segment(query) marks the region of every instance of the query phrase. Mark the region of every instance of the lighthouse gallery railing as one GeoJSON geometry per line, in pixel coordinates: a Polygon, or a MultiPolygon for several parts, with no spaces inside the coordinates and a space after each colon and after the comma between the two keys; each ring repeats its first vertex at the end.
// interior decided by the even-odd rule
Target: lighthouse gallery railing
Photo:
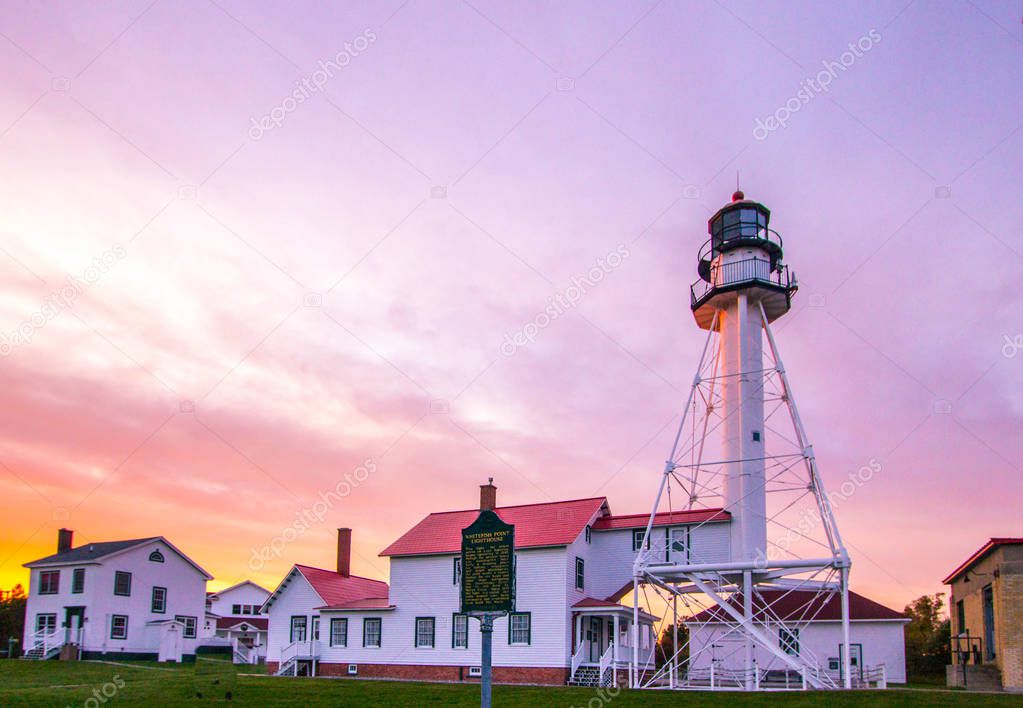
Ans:
{"type": "Polygon", "coordinates": [[[709,295],[713,289],[745,283],[760,282],[786,288],[791,287],[792,282],[786,265],[777,270],[772,270],[770,260],[754,257],[735,261],[725,261],[712,264],[710,270],[710,283],[700,278],[691,285],[691,301],[693,305],[709,295]]]}

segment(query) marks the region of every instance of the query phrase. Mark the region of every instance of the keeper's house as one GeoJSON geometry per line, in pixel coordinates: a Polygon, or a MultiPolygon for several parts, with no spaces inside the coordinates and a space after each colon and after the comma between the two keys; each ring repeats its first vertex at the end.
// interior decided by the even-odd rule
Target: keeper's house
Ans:
{"type": "Polygon", "coordinates": [[[270,595],[268,590],[249,580],[245,580],[223,590],[206,594],[206,618],[202,636],[210,641],[211,645],[230,644],[234,663],[254,664],[261,663],[265,658],[268,623],[267,617],[260,614],[260,609],[270,595]]]}
{"type": "Polygon", "coordinates": [[[60,529],[56,554],[24,564],[30,571],[30,588],[26,608],[25,634],[23,648],[27,659],[46,659],[54,657],[96,659],[145,659],[172,661],[194,658],[201,621],[205,614],[205,587],[211,576],[163,537],[92,543],[72,548],[72,530],[60,529]]]}
{"type": "MultiPolygon", "coordinates": [[[[479,675],[480,637],[478,622],[459,613],[461,531],[473,522],[481,509],[492,509],[507,523],[515,525],[516,613],[495,622],[493,657],[495,682],[548,684],[591,683],[600,667],[625,672],[635,636],[642,662],[653,663],[655,617],[641,612],[638,632],[632,633],[633,608],[618,603],[632,588],[632,566],[650,515],[612,516],[606,497],[497,508],[495,486],[482,485],[479,509],[430,514],[379,554],[390,560],[390,585],[349,575],[350,530],[340,529],[337,572],[295,565],[263,607],[270,619],[267,662],[276,673],[292,675],[338,675],[454,681],[473,680],[479,675]]],[[[718,509],[658,515],[654,539],[666,547],[669,533],[677,539],[692,526],[692,533],[686,535],[692,555],[709,560],[728,558],[728,514],[718,509]]]]}

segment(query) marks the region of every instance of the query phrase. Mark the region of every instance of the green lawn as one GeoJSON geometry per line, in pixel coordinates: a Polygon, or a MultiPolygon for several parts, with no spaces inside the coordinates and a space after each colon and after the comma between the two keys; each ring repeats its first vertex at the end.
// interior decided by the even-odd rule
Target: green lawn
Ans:
{"type": "MultiPolygon", "coordinates": [[[[430,684],[340,679],[301,679],[235,675],[230,664],[202,659],[195,665],[176,667],[139,662],[124,666],[92,662],[35,662],[0,659],[0,706],[97,706],[114,705],[185,706],[212,704],[247,706],[378,706],[385,705],[422,706],[478,706],[479,690],[477,685],[430,684]],[[224,689],[232,689],[233,699],[229,703],[223,696],[224,689]],[[197,690],[203,691],[203,699],[194,697],[197,690]]],[[[691,693],[681,694],[653,691],[622,691],[619,695],[602,699],[594,689],[500,686],[494,688],[494,708],[505,706],[615,706],[730,706],[755,705],[818,706],[826,703],[829,708],[848,706],[1022,706],[1023,697],[1004,695],[973,695],[960,692],[898,690],[825,694],[805,692],[758,695],[691,693]]]]}

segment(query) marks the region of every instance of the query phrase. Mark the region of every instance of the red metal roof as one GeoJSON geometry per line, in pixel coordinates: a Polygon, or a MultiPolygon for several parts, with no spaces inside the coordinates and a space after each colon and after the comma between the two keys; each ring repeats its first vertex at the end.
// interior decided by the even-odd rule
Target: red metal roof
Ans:
{"type": "MultiPolygon", "coordinates": [[[[730,513],[718,508],[670,512],[660,512],[655,515],[654,526],[661,526],[723,521],[727,521],[731,519],[730,513]]],[[[650,518],[649,513],[638,514],[606,516],[596,521],[593,525],[593,530],[603,530],[637,528],[645,528],[650,518]]]]}
{"type": "Polygon", "coordinates": [[[217,629],[226,629],[238,626],[242,624],[246,624],[251,628],[262,631],[266,631],[268,627],[268,618],[249,618],[228,617],[224,618],[219,618],[216,625],[217,629]]]}
{"type": "Polygon", "coordinates": [[[376,610],[391,609],[394,607],[386,596],[381,598],[368,598],[337,605],[328,605],[316,608],[320,610],[376,610]]]}
{"type": "MultiPolygon", "coordinates": [[[[574,608],[597,607],[626,607],[614,601],[606,600],[600,600],[590,597],[586,597],[572,605],[574,608]]],[[[630,606],[626,609],[632,609],[630,606]]]]}
{"type": "Polygon", "coordinates": [[[943,584],[950,584],[953,580],[966,571],[998,546],[1023,544],[1023,538],[1001,537],[991,538],[980,548],[943,580],[943,584]]]}
{"type": "MultiPolygon", "coordinates": [[[[763,619],[765,605],[770,608],[770,617],[776,616],[786,621],[796,622],[813,620],[818,621],[828,621],[841,620],[841,598],[839,593],[830,593],[821,607],[822,598],[817,598],[815,591],[802,591],[764,590],[754,596],[754,616],[759,620],[763,619]]],[[[906,619],[905,615],[880,604],[854,592],[849,591],[850,620],[895,620],[906,619]]],[[[697,614],[686,622],[696,623],[732,620],[721,608],[716,606],[697,614]]],[[[742,596],[734,596],[731,600],[733,606],[742,607],[742,596]]]]}
{"type": "MultiPolygon", "coordinates": [[[[567,545],[573,542],[598,512],[608,504],[605,497],[505,507],[499,507],[494,510],[503,521],[515,525],[515,547],[519,549],[567,545]]],[[[479,516],[479,509],[432,513],[381,552],[379,556],[398,556],[459,553],[461,548],[461,532],[479,516]]]]}
{"type": "Polygon", "coordinates": [[[387,597],[389,590],[386,582],[355,576],[343,576],[334,571],[327,570],[296,564],[295,568],[304,576],[327,606],[340,605],[368,598],[374,598],[387,597]]]}

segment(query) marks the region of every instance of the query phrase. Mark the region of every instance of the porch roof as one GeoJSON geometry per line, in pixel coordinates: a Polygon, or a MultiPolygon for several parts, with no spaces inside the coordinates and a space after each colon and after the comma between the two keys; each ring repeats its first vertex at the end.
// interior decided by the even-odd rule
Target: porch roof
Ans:
{"type": "MultiPolygon", "coordinates": [[[[634,608],[620,604],[611,600],[601,600],[589,597],[585,597],[573,605],[572,609],[579,613],[588,614],[615,614],[624,615],[628,618],[632,617],[634,608]]],[[[653,622],[661,618],[640,609],[639,613],[642,620],[653,622]]]]}

